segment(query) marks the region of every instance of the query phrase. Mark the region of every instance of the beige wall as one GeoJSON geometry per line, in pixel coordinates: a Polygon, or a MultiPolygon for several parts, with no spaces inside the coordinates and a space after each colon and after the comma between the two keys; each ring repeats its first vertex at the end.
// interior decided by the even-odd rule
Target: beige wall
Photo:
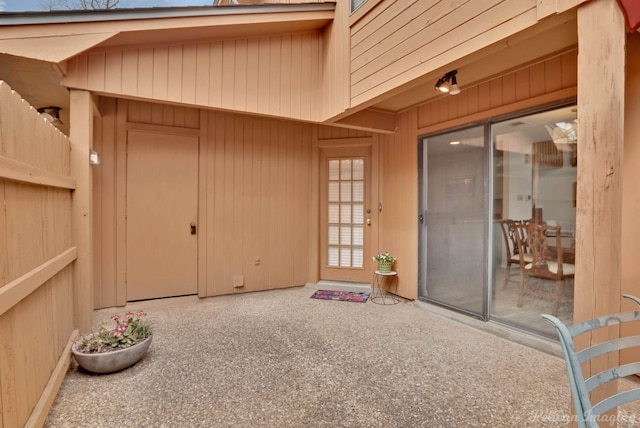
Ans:
{"type": "Polygon", "coordinates": [[[463,2],[438,1],[394,2],[386,0],[378,2],[377,6],[352,24],[350,31],[351,43],[350,71],[351,79],[351,105],[357,105],[422,76],[536,24],[537,20],[536,0],[494,0],[463,2]]]}
{"type": "Polygon", "coordinates": [[[313,194],[311,187],[311,152],[314,136],[313,125],[172,106],[103,98],[100,102],[102,117],[96,126],[95,146],[102,156],[102,163],[94,176],[95,226],[95,307],[105,307],[124,304],[126,300],[124,250],[124,190],[126,183],[124,173],[126,128],[158,132],[195,134],[200,136],[199,239],[199,296],[209,296],[303,285],[310,280],[310,205],[313,194]],[[244,288],[234,288],[232,282],[237,275],[244,275],[244,288]]]}
{"type": "Polygon", "coordinates": [[[96,50],[77,56],[67,62],[67,74],[62,80],[63,85],[108,95],[130,97],[196,106],[208,107],[304,120],[320,120],[323,92],[321,86],[321,74],[322,36],[315,32],[264,37],[248,38],[123,49],[96,50]]]}

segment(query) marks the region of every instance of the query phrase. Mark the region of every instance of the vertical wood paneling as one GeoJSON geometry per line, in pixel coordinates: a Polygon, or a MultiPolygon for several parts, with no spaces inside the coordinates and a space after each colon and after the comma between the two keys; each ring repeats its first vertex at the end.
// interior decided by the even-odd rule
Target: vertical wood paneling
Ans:
{"type": "Polygon", "coordinates": [[[257,39],[250,39],[247,43],[247,84],[246,93],[254,95],[246,98],[246,110],[258,112],[259,102],[259,84],[261,71],[259,67],[259,57],[260,41],[257,39]]]}
{"type": "MultiPolygon", "coordinates": [[[[161,79],[154,81],[154,85],[165,85],[168,87],[166,98],[156,97],[156,99],[167,99],[171,101],[181,101],[184,81],[183,80],[183,64],[185,60],[183,53],[183,47],[179,45],[177,46],[172,46],[168,48],[168,56],[167,71],[168,81],[161,79]]],[[[154,69],[159,67],[154,66],[154,69]]]]}
{"type": "Polygon", "coordinates": [[[418,194],[416,169],[417,161],[417,127],[415,111],[409,111],[399,115],[397,132],[392,135],[381,135],[379,145],[381,164],[380,198],[383,208],[379,218],[380,227],[379,246],[380,250],[392,252],[398,259],[394,268],[398,273],[398,291],[400,295],[413,299],[417,298],[417,263],[413,262],[418,259],[417,251],[418,245],[417,239],[418,235],[416,216],[418,211],[416,194],[418,194]]]}
{"type": "Polygon", "coordinates": [[[88,58],[88,85],[99,88],[102,87],[104,90],[105,80],[105,65],[106,59],[105,55],[90,55],[88,58]]]}
{"type": "Polygon", "coordinates": [[[196,56],[196,77],[194,90],[195,92],[195,104],[204,105],[208,105],[209,101],[209,86],[210,82],[209,77],[209,73],[211,65],[210,62],[210,44],[202,43],[197,45],[196,56]]]}
{"type": "Polygon", "coordinates": [[[175,80],[176,78],[175,74],[172,74],[174,64],[169,63],[169,49],[162,47],[164,48],[157,48],[153,50],[153,66],[151,78],[150,80],[153,88],[153,97],[159,99],[164,99],[175,100],[176,93],[179,93],[179,83],[181,82],[175,80]],[[178,90],[174,89],[178,84],[178,90]]]}
{"type": "Polygon", "coordinates": [[[208,259],[206,288],[208,295],[214,295],[253,291],[304,284],[308,277],[308,249],[305,240],[298,237],[308,235],[308,222],[304,213],[308,213],[308,200],[300,197],[300,191],[308,195],[311,132],[308,125],[219,113],[209,112],[206,143],[209,156],[207,170],[209,174],[207,203],[207,221],[209,233],[206,238],[208,259]],[[244,275],[244,288],[233,289],[233,275],[244,275]]]}
{"type": "MultiPolygon", "coordinates": [[[[72,286],[71,268],[67,267],[18,301],[0,315],[0,427],[24,426],[45,393],[45,388],[59,359],[64,358],[63,349],[73,330],[73,300],[70,290],[72,286]]],[[[0,284],[0,289],[42,265],[71,247],[71,192],[67,189],[21,183],[0,179],[0,284]]],[[[61,175],[69,176],[69,139],[47,122],[16,93],[12,91],[4,82],[0,82],[0,155],[61,175]]]]}
{"type": "Polygon", "coordinates": [[[192,44],[184,46],[183,51],[184,58],[181,65],[182,67],[182,82],[181,98],[183,103],[190,104],[195,104],[196,98],[197,72],[197,45],[192,44]]]}
{"type": "MultiPolygon", "coordinates": [[[[95,52],[81,55],[70,61],[69,72],[62,80],[71,87],[130,97],[152,98],[160,102],[167,101],[244,112],[258,113],[302,120],[321,120],[322,94],[330,86],[322,87],[321,55],[322,37],[318,32],[257,38],[216,41],[204,43],[151,47],[119,51],[95,52]]],[[[338,87],[331,87],[331,91],[343,101],[336,102],[344,109],[348,100],[347,83],[342,73],[338,87]]],[[[332,76],[346,68],[346,62],[342,70],[331,70],[332,76]]]]}
{"type": "MultiPolygon", "coordinates": [[[[122,93],[127,94],[134,94],[138,93],[138,76],[139,72],[138,63],[138,52],[131,50],[122,51],[122,74],[118,79],[122,81],[122,93]]],[[[109,75],[112,80],[114,75],[109,75]]],[[[106,89],[110,85],[105,85],[106,89]]]]}
{"type": "Polygon", "coordinates": [[[427,104],[417,106],[419,128],[424,128],[435,124],[458,119],[473,114],[479,114],[525,101],[534,97],[556,94],[563,94],[564,90],[575,88],[577,83],[576,74],[570,75],[576,71],[577,52],[573,50],[553,57],[519,70],[512,71],[477,85],[464,88],[460,95],[439,98],[427,104]]]}
{"type": "Polygon", "coordinates": [[[235,56],[233,66],[236,69],[243,70],[247,70],[247,73],[239,73],[235,74],[235,80],[232,85],[235,89],[233,96],[233,105],[235,110],[242,111],[246,111],[247,100],[248,96],[247,89],[248,67],[247,69],[248,62],[247,53],[248,45],[247,40],[237,40],[235,46],[235,56]]]}
{"type": "Polygon", "coordinates": [[[122,73],[123,63],[123,52],[108,52],[106,55],[105,71],[105,80],[104,87],[106,92],[122,93],[122,83],[123,77],[122,73]],[[107,75],[110,78],[106,78],[107,75]]]}
{"type": "Polygon", "coordinates": [[[156,50],[149,48],[144,49],[140,49],[138,53],[138,72],[135,74],[128,74],[129,70],[123,71],[123,76],[128,76],[132,78],[136,77],[138,81],[137,94],[144,98],[152,98],[155,91],[161,94],[165,94],[167,82],[166,81],[166,59],[167,61],[166,49],[158,49],[156,50]],[[156,73],[160,73],[158,78],[164,78],[164,80],[154,85],[156,78],[156,73]],[[157,52],[158,59],[156,62],[153,58],[157,52]]]}

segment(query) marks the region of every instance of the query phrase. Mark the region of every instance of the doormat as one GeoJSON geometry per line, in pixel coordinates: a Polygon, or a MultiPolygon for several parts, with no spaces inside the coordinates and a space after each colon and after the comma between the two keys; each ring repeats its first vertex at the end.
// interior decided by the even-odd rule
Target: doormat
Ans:
{"type": "Polygon", "coordinates": [[[366,303],[369,297],[369,293],[355,292],[338,291],[324,290],[318,290],[310,297],[315,299],[336,300],[353,302],[362,303],[366,303]]]}

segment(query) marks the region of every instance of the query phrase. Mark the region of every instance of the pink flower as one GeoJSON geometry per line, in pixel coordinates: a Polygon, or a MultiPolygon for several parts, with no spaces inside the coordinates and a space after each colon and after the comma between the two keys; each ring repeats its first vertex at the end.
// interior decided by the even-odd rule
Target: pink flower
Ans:
{"type": "Polygon", "coordinates": [[[111,316],[111,319],[117,322],[120,320],[120,316],[117,314],[115,314],[111,316]]]}

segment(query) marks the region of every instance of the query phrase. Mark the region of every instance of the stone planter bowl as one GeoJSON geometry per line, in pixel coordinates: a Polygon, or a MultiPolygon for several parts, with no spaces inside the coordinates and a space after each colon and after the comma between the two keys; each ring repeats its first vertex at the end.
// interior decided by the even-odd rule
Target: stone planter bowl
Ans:
{"type": "Polygon", "coordinates": [[[78,342],[72,346],[72,354],[80,366],[84,369],[90,372],[104,374],[119,371],[131,366],[138,362],[146,353],[151,343],[153,335],[145,339],[128,348],[124,348],[116,351],[101,353],[82,353],[77,350],[78,342]]]}

